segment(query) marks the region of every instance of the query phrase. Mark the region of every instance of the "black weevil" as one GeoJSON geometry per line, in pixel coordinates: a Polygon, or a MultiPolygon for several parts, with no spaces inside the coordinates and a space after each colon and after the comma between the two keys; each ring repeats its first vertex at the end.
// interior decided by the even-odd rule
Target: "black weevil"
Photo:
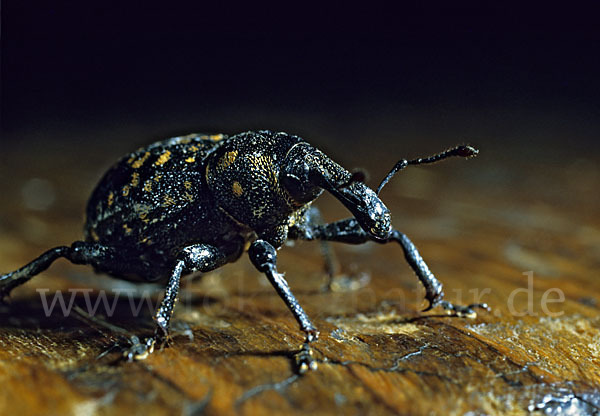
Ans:
{"type": "Polygon", "coordinates": [[[474,315],[473,307],[488,307],[484,304],[461,306],[443,300],[442,284],[436,279],[408,237],[392,228],[390,212],[377,195],[394,174],[407,166],[435,162],[451,156],[471,157],[478,152],[471,146],[459,146],[428,158],[399,161],[374,192],[362,182],[361,175],[352,174],[299,137],[280,132],[260,131],[243,133],[232,136],[192,134],[161,141],[139,149],[123,158],[106,173],[94,191],[87,205],[84,241],[76,241],[70,246],[55,247],[16,271],[0,276],[0,299],[8,296],[11,290],[43,271],[56,259],[63,257],[76,264],[90,264],[97,270],[126,280],[166,283],[165,295],[155,314],[157,328],[154,335],[145,344],[132,347],[129,358],[140,358],[152,351],[155,341],[167,339],[170,321],[178,293],[181,276],[196,272],[207,272],[239,258],[246,249],[253,265],[267,277],[295,317],[307,339],[296,357],[300,372],[316,368],[309,344],[318,338],[318,332],[292,293],[286,281],[276,268],[277,251],[287,239],[334,241],[352,244],[398,242],[403,249],[406,259],[426,289],[427,310],[439,306],[457,315],[474,315]],[[352,213],[353,217],[324,225],[316,221],[316,209],[310,205],[324,190],[330,192],[352,213]]]}

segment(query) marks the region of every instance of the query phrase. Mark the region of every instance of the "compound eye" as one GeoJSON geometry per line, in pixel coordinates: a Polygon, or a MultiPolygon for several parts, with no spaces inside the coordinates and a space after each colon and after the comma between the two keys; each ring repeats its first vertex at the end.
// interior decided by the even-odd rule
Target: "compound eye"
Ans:
{"type": "Polygon", "coordinates": [[[303,184],[299,178],[291,174],[287,174],[282,177],[281,181],[283,185],[288,192],[295,200],[300,200],[304,192],[304,188],[303,184]]]}
{"type": "Polygon", "coordinates": [[[315,199],[322,191],[322,189],[312,184],[306,180],[302,180],[293,174],[288,173],[281,176],[281,183],[294,201],[300,204],[305,204],[315,199]]]}

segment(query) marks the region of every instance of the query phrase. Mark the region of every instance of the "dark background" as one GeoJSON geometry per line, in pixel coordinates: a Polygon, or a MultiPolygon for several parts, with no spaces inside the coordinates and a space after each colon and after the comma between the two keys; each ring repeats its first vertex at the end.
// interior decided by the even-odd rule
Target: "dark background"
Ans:
{"type": "Polygon", "coordinates": [[[436,114],[476,112],[488,116],[503,108],[507,115],[559,113],[595,127],[599,109],[599,34],[591,10],[573,8],[566,10],[505,5],[474,8],[400,2],[400,7],[375,3],[359,9],[348,4],[328,7],[297,3],[295,8],[259,7],[229,3],[218,6],[211,2],[180,3],[158,6],[148,2],[46,2],[4,1],[2,15],[2,131],[10,135],[29,128],[43,129],[68,124],[158,123],[175,130],[187,128],[235,131],[240,129],[264,127],[298,129],[310,134],[312,126],[286,126],[277,119],[308,113],[318,124],[336,124],[361,131],[361,121],[385,115],[393,120],[395,113],[432,112],[431,126],[441,122],[436,114]]]}
{"type": "Polygon", "coordinates": [[[599,34],[592,10],[573,6],[568,9],[505,4],[492,6],[451,6],[427,2],[374,3],[358,8],[346,2],[327,6],[296,2],[287,6],[202,2],[180,2],[158,5],[151,2],[33,2],[9,0],[2,3],[2,143],[8,149],[81,155],[87,149],[112,149],[93,175],[94,179],[116,157],[140,144],[191,131],[232,133],[266,128],[300,134],[345,163],[373,165],[383,153],[386,167],[396,159],[436,151],[464,140],[478,145],[497,160],[509,159],[516,153],[531,158],[546,151],[554,155],[553,161],[597,152],[600,127],[599,34]]]}

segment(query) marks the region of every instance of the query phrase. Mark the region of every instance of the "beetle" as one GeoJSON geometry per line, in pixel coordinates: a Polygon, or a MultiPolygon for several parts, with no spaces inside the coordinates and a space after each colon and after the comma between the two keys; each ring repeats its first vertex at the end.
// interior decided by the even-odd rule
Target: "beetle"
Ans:
{"type": "Polygon", "coordinates": [[[352,244],[397,242],[402,247],[406,260],[426,289],[427,310],[437,306],[459,316],[475,315],[474,307],[488,308],[486,304],[455,305],[445,300],[442,287],[408,237],[392,227],[390,212],[378,195],[387,182],[399,171],[409,166],[436,162],[453,156],[472,157],[479,152],[474,148],[463,144],[430,157],[411,160],[401,159],[383,180],[375,192],[364,183],[361,174],[353,174],[298,136],[264,130],[245,132],[231,136],[194,134],[167,139],[139,149],[118,161],[102,178],[89,199],[86,211],[85,240],[51,249],[18,270],[0,276],[0,298],[5,298],[12,290],[46,269],[58,258],[65,258],[75,264],[91,265],[96,271],[133,281],[166,283],[165,294],[154,316],[156,331],[144,344],[133,346],[128,355],[130,359],[141,359],[153,350],[156,342],[168,340],[170,319],[177,299],[181,276],[197,272],[207,272],[238,259],[246,250],[253,265],[266,276],[292,313],[305,335],[305,341],[295,357],[300,373],[317,367],[310,345],[318,338],[318,331],[296,299],[283,276],[277,269],[277,250],[289,239],[332,241],[352,244]],[[328,191],[352,213],[351,218],[325,224],[316,221],[317,211],[311,204],[323,191],[328,191]]]}

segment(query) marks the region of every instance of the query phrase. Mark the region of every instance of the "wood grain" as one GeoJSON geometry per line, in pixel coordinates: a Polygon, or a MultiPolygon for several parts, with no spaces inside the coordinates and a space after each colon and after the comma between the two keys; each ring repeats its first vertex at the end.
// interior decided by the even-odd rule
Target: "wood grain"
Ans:
{"type": "MultiPolygon", "coordinates": [[[[175,334],[170,346],[137,363],[120,359],[130,335],[148,335],[152,328],[150,308],[144,307],[140,316],[132,316],[129,294],[136,303],[147,292],[155,302],[161,291],[149,286],[137,289],[108,277],[95,275],[92,270],[61,261],[14,293],[10,304],[0,307],[0,414],[312,414],[528,414],[559,414],[557,409],[572,409],[579,414],[597,414],[600,410],[600,319],[598,315],[600,252],[600,198],[596,192],[600,174],[597,153],[564,159],[564,148],[550,148],[534,159],[517,144],[491,144],[476,159],[405,170],[381,193],[394,214],[394,225],[410,236],[444,285],[447,299],[464,303],[483,300],[493,308],[473,320],[448,317],[436,310],[421,314],[423,293],[397,245],[334,246],[340,268],[340,288],[332,293],[323,290],[326,277],[318,245],[306,243],[281,249],[280,266],[298,298],[322,333],[314,348],[320,369],[300,377],[293,372],[293,356],[303,342],[295,321],[266,280],[245,259],[187,283],[175,316],[175,334]],[[101,306],[97,318],[123,329],[122,333],[85,320],[73,312],[64,317],[58,307],[47,317],[39,288],[49,299],[60,289],[66,300],[75,292],[75,304],[86,310],[86,292],[92,305],[103,292],[116,311],[109,317],[101,306]],[[344,277],[356,283],[353,289],[344,284],[344,277]]],[[[89,159],[60,147],[36,151],[18,145],[8,149],[0,182],[3,198],[0,214],[0,271],[7,272],[25,263],[45,249],[80,238],[81,214],[88,192],[114,154],[99,142],[89,159]],[[27,186],[35,176],[44,179],[40,186],[53,195],[54,202],[42,209],[27,201],[27,186]]],[[[377,178],[395,162],[391,145],[363,153],[363,164],[377,178]]],[[[347,215],[337,202],[325,197],[320,205],[329,220],[347,215]]],[[[407,148],[407,157],[425,149],[437,152],[436,144],[407,148]]],[[[350,152],[335,157],[351,168],[357,157],[350,152]]]]}

